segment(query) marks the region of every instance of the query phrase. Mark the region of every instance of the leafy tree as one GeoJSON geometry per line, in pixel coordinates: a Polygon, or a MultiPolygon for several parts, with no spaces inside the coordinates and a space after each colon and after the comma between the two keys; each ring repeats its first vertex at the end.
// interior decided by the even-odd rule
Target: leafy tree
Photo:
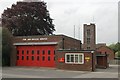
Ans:
{"type": "Polygon", "coordinates": [[[14,4],[10,7],[12,8],[7,8],[7,10],[4,10],[3,14],[2,15],[2,24],[5,28],[6,26],[10,32],[15,36],[23,36],[38,35],[49,35],[53,34],[54,30],[55,32],[53,21],[54,20],[50,18],[50,15],[48,10],[47,9],[46,3],[42,1],[38,2],[17,2],[17,4],[14,4]]]}
{"type": "Polygon", "coordinates": [[[109,46],[114,52],[114,53],[118,51],[120,51],[120,43],[118,42],[119,43],[109,45],[109,46]]]}
{"type": "Polygon", "coordinates": [[[12,41],[13,37],[11,33],[9,32],[7,28],[3,28],[2,31],[2,66],[10,66],[10,56],[12,53],[13,46],[12,43],[13,45],[12,41]]]}
{"type": "Polygon", "coordinates": [[[116,44],[112,44],[108,46],[114,51],[115,55],[117,55],[116,58],[117,56],[120,60],[120,43],[118,41],[116,44]]]}

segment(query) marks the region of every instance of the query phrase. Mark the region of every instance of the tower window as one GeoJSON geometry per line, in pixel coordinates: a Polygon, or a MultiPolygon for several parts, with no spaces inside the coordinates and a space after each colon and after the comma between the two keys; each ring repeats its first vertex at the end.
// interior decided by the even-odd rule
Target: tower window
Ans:
{"type": "Polygon", "coordinates": [[[91,47],[87,47],[88,51],[90,48],[91,47]]]}
{"type": "Polygon", "coordinates": [[[90,29],[87,29],[87,34],[89,37],[90,33],[90,29]]]}
{"type": "Polygon", "coordinates": [[[87,38],[87,44],[90,44],[90,38],[87,38]]]}

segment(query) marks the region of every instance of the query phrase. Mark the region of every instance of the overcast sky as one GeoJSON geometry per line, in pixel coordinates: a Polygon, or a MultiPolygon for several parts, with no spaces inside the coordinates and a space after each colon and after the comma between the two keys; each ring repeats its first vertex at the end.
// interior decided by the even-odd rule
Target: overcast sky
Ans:
{"type": "MultiPolygon", "coordinates": [[[[47,8],[49,11],[51,18],[55,19],[54,20],[55,27],[56,31],[55,30],[54,34],[63,34],[72,37],[74,37],[74,24],[75,26],[75,38],[83,41],[83,24],[95,23],[96,25],[96,42],[99,43],[105,43],[109,44],[114,43],[118,41],[118,0],[44,0],[47,4],[47,8]],[[80,27],[80,31],[79,29],[80,27]]],[[[0,0],[0,15],[6,7],[10,7],[14,2],[16,5],[16,1],[23,1],[21,0],[0,0]]]]}

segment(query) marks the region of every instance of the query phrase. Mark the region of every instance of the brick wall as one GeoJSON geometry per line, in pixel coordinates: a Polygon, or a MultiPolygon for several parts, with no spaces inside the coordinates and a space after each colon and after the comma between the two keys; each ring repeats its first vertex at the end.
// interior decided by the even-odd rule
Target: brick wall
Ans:
{"type": "Polygon", "coordinates": [[[92,60],[92,53],[91,52],[87,52],[83,51],[85,52],[77,51],[69,51],[71,50],[67,51],[62,51],[58,50],[57,52],[56,50],[56,56],[55,54],[56,60],[56,67],[60,69],[72,70],[81,71],[92,71],[92,64],[93,66],[93,70],[95,70],[95,56],[93,53],[93,63],[92,60]],[[59,58],[64,58],[65,60],[65,54],[67,53],[83,53],[84,55],[84,60],[84,64],[68,64],[64,62],[66,61],[63,62],[59,62],[59,60],[58,62],[59,58]],[[87,59],[85,59],[87,57],[91,58],[87,61],[87,59]]]}
{"type": "Polygon", "coordinates": [[[98,48],[97,49],[96,51],[102,54],[108,54],[108,60],[114,60],[114,56],[115,57],[114,53],[111,49],[106,46],[102,46],[98,48]]]}

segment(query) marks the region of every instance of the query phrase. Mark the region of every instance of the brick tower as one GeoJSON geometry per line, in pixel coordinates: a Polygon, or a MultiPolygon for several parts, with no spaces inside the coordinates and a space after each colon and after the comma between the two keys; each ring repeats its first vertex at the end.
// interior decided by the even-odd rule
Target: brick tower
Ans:
{"type": "Polygon", "coordinates": [[[83,45],[83,49],[86,50],[95,50],[96,48],[96,35],[95,24],[90,23],[90,25],[85,24],[83,25],[84,29],[83,27],[84,31],[84,32],[83,35],[84,33],[83,42],[84,40],[83,45]]]}

